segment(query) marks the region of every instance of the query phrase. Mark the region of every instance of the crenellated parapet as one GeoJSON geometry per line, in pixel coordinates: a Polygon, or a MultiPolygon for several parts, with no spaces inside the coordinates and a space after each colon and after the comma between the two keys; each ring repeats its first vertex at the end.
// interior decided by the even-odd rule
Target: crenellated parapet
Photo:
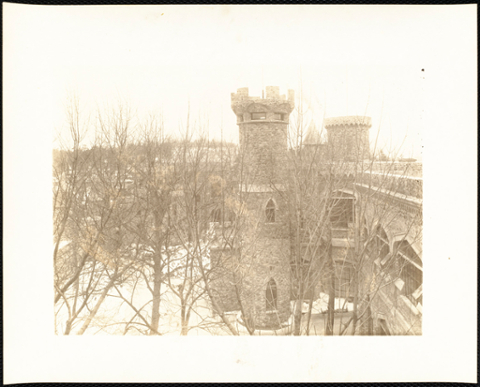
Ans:
{"type": "Polygon", "coordinates": [[[371,117],[363,116],[343,116],[339,117],[325,118],[325,127],[328,129],[334,129],[338,127],[342,127],[349,126],[358,128],[360,130],[364,129],[368,129],[372,126],[372,122],[371,117]]]}
{"type": "Polygon", "coordinates": [[[255,96],[249,96],[248,88],[239,88],[236,93],[231,94],[231,107],[236,115],[239,128],[239,140],[243,163],[243,169],[252,184],[279,184],[285,180],[284,174],[288,148],[287,131],[290,115],[295,105],[294,101],[295,95],[293,90],[289,90],[287,95],[280,95],[280,89],[276,86],[267,86],[261,97],[255,96]]]}
{"type": "Polygon", "coordinates": [[[287,95],[280,95],[280,89],[276,86],[267,86],[264,94],[262,90],[262,97],[256,96],[249,96],[248,88],[239,88],[236,93],[231,93],[231,106],[237,117],[237,124],[253,121],[280,122],[288,123],[289,114],[293,111],[295,105],[294,102],[295,95],[293,90],[289,90],[287,95]]]}

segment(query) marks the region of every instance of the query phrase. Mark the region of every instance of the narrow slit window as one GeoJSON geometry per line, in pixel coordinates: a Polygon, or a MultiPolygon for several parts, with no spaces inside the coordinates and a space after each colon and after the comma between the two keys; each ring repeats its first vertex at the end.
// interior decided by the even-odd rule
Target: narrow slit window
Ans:
{"type": "Polygon", "coordinates": [[[277,286],[275,281],[272,277],[267,284],[266,295],[266,310],[269,311],[277,310],[277,286]]]}
{"type": "Polygon", "coordinates": [[[284,119],[284,114],[282,113],[274,113],[274,118],[275,120],[279,120],[283,121],[284,119]]]}
{"type": "Polygon", "coordinates": [[[275,221],[275,205],[272,199],[270,199],[267,204],[266,207],[265,211],[266,217],[266,222],[269,223],[274,223],[275,221]]]}

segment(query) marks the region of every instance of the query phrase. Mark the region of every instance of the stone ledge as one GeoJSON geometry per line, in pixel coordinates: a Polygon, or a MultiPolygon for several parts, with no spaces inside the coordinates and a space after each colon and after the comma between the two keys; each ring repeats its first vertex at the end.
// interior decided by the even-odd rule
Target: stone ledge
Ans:
{"type": "Polygon", "coordinates": [[[289,124],[289,121],[279,120],[248,120],[250,121],[245,121],[237,122],[237,125],[241,125],[253,123],[279,123],[287,125],[289,124]]]}

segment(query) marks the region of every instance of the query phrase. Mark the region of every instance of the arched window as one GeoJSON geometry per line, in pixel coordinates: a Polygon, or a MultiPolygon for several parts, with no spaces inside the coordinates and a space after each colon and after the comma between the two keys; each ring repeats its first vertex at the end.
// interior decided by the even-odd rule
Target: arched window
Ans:
{"type": "Polygon", "coordinates": [[[275,213],[276,207],[275,209],[275,204],[272,199],[270,199],[267,204],[265,209],[266,221],[268,223],[274,223],[275,221],[275,213]]]}
{"type": "Polygon", "coordinates": [[[354,197],[341,191],[334,192],[331,202],[330,219],[333,228],[347,229],[350,223],[354,223],[354,197]]]}
{"type": "Polygon", "coordinates": [[[276,283],[272,277],[267,284],[266,293],[266,310],[269,311],[276,310],[277,308],[277,287],[276,283]]]}
{"type": "Polygon", "coordinates": [[[394,246],[394,252],[395,250],[397,255],[396,264],[396,273],[400,279],[401,278],[404,283],[402,293],[410,299],[415,305],[419,302],[422,303],[423,264],[420,258],[411,246],[406,240],[401,240],[403,241],[396,242],[394,246]]]}
{"type": "Polygon", "coordinates": [[[211,215],[211,222],[221,222],[221,211],[218,207],[217,209],[212,210],[211,215]]]}

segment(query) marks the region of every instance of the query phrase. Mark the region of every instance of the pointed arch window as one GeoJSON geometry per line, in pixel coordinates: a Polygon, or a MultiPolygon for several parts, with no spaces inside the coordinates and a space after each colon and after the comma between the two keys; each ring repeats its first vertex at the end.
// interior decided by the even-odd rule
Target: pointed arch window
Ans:
{"type": "Polygon", "coordinates": [[[272,277],[267,284],[266,293],[266,310],[269,311],[277,310],[277,286],[275,281],[272,277]]]}
{"type": "Polygon", "coordinates": [[[274,223],[275,221],[275,215],[276,209],[275,204],[272,199],[270,199],[267,204],[265,209],[266,221],[268,223],[274,223]]]}
{"type": "Polygon", "coordinates": [[[217,209],[212,210],[211,215],[211,222],[221,222],[221,211],[218,207],[217,209]]]}
{"type": "Polygon", "coordinates": [[[396,273],[401,280],[403,281],[404,285],[401,290],[403,294],[409,298],[416,306],[418,303],[422,303],[422,298],[423,268],[422,261],[407,240],[401,240],[403,241],[395,242],[394,249],[397,255],[395,265],[396,263],[396,273]]]}

